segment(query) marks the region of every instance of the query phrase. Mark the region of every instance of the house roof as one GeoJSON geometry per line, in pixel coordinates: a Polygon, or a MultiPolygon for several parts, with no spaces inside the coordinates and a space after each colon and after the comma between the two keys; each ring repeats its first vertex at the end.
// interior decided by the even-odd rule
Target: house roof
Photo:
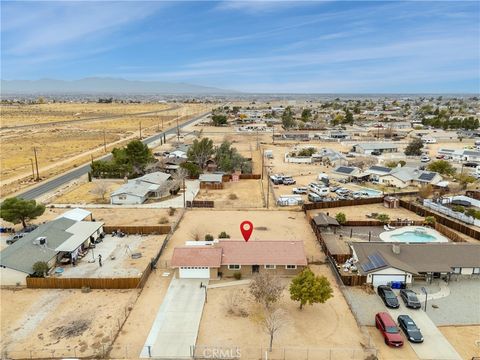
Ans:
{"type": "Polygon", "coordinates": [[[386,142],[378,142],[374,143],[364,143],[356,144],[355,146],[362,148],[364,150],[376,150],[389,149],[393,149],[398,148],[398,145],[386,142]]]}
{"type": "Polygon", "coordinates": [[[202,182],[222,182],[223,174],[218,174],[209,173],[205,174],[201,174],[198,179],[202,182]]]}
{"type": "Polygon", "coordinates": [[[381,174],[387,174],[391,172],[392,170],[391,168],[387,167],[380,166],[374,165],[375,166],[371,166],[366,172],[368,173],[381,174]]]}
{"type": "Polygon", "coordinates": [[[33,265],[38,261],[42,261],[47,262],[53,258],[57,253],[56,248],[62,244],[74,234],[66,231],[69,228],[76,222],[66,218],[60,218],[47,223],[40,226],[0,252],[0,266],[13,269],[30,274],[33,274],[33,265]],[[36,245],[32,242],[39,237],[44,237],[48,240],[45,246],[36,245]]]}
{"type": "Polygon", "coordinates": [[[455,267],[480,267],[480,244],[464,243],[432,243],[414,244],[375,242],[352,242],[350,244],[354,251],[359,261],[359,269],[360,273],[364,274],[375,271],[382,268],[392,267],[409,272],[414,274],[428,272],[450,272],[455,267]],[[378,253],[385,261],[385,265],[380,267],[369,270],[363,270],[362,265],[368,263],[371,256],[378,253]],[[394,253],[393,246],[400,250],[398,254],[394,253]]]}
{"type": "Polygon", "coordinates": [[[327,215],[324,213],[318,213],[314,218],[313,216],[313,220],[317,226],[338,226],[340,225],[336,219],[327,215]]]}
{"type": "Polygon", "coordinates": [[[223,249],[222,260],[222,265],[236,264],[243,265],[300,265],[307,266],[307,261],[305,255],[303,241],[266,241],[254,240],[249,242],[232,240],[221,240],[218,245],[223,249]]]}
{"type": "Polygon", "coordinates": [[[166,173],[157,171],[158,172],[154,172],[146,174],[139,178],[138,178],[134,180],[139,180],[143,182],[147,182],[153,184],[161,185],[162,184],[171,177],[171,174],[166,173]]]}
{"type": "Polygon", "coordinates": [[[81,221],[83,220],[92,214],[90,211],[83,209],[78,208],[74,208],[64,213],[56,218],[56,219],[65,218],[77,221],[81,221]]]}
{"type": "Polygon", "coordinates": [[[70,227],[65,230],[73,235],[55,249],[55,251],[60,252],[60,251],[67,252],[71,252],[76,249],[92,235],[97,232],[97,230],[101,228],[104,223],[102,222],[78,221],[70,227]]]}
{"type": "Polygon", "coordinates": [[[222,255],[222,248],[217,247],[213,246],[194,246],[176,247],[174,250],[171,262],[171,267],[190,266],[206,266],[216,268],[220,267],[221,263],[222,255]]]}
{"type": "Polygon", "coordinates": [[[415,168],[404,166],[405,167],[400,167],[392,169],[390,173],[385,175],[390,175],[404,182],[415,180],[422,182],[430,183],[439,173],[420,170],[415,168]]]}
{"type": "Polygon", "coordinates": [[[307,262],[302,241],[263,241],[261,240],[246,242],[242,240],[222,240],[210,246],[188,246],[175,248],[171,263],[171,267],[190,266],[200,266],[219,267],[222,265],[299,265],[307,266],[307,262]]]}
{"type": "Polygon", "coordinates": [[[428,181],[426,182],[433,180],[433,178],[438,174],[434,172],[422,172],[418,178],[419,181],[428,181]]]}
{"type": "Polygon", "coordinates": [[[133,196],[141,197],[145,197],[149,192],[157,191],[172,175],[167,173],[157,171],[144,175],[141,177],[131,180],[113,192],[112,191],[111,196],[126,194],[133,196]]]}

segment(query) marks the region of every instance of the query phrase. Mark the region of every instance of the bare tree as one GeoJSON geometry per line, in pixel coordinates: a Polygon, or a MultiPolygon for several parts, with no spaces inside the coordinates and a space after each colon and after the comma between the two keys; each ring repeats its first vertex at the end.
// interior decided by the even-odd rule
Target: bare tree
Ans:
{"type": "Polygon", "coordinates": [[[354,159],[350,161],[349,160],[349,165],[358,167],[362,169],[369,167],[376,164],[377,162],[377,158],[372,156],[359,156],[354,159]]]}
{"type": "Polygon", "coordinates": [[[109,190],[109,188],[108,184],[104,181],[97,181],[94,187],[91,191],[91,193],[92,193],[103,200],[107,199],[106,198],[106,196],[109,190]]]}
{"type": "Polygon", "coordinates": [[[271,353],[273,344],[274,337],[288,322],[286,318],[285,313],[282,309],[276,309],[270,311],[266,309],[263,321],[263,326],[265,330],[270,337],[269,346],[269,350],[271,353]]]}
{"type": "Polygon", "coordinates": [[[244,304],[243,300],[245,297],[244,291],[239,289],[235,289],[235,290],[228,292],[224,299],[223,304],[227,313],[232,315],[244,317],[248,316],[248,312],[244,304]]]}
{"type": "Polygon", "coordinates": [[[172,179],[173,185],[171,186],[175,188],[177,187],[182,188],[183,186],[184,181],[188,176],[188,171],[182,168],[180,168],[172,175],[172,179]]]}
{"type": "Polygon", "coordinates": [[[285,287],[281,282],[281,281],[278,277],[274,276],[267,272],[262,272],[254,275],[249,287],[250,292],[257,302],[261,303],[263,305],[268,309],[272,304],[276,302],[281,298],[283,291],[285,287]]]}
{"type": "Polygon", "coordinates": [[[158,171],[163,171],[165,168],[165,163],[166,161],[164,157],[162,157],[157,160],[157,161],[147,164],[145,168],[145,173],[150,173],[158,171]]]}

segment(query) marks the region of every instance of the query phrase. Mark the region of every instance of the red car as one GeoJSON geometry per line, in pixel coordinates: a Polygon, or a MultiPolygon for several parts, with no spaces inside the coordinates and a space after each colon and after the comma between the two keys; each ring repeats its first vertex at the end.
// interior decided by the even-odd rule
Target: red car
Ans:
{"type": "Polygon", "coordinates": [[[383,336],[386,344],[393,347],[399,347],[403,346],[403,339],[397,326],[395,322],[390,315],[386,312],[381,312],[376,314],[375,319],[376,327],[379,329],[383,336]]]}

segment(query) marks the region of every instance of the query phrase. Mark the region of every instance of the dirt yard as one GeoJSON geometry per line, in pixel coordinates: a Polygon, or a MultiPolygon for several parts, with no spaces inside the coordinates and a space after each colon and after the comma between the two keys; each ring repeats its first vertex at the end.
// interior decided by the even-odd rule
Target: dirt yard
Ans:
{"type": "Polygon", "coordinates": [[[106,204],[110,203],[110,194],[121,186],[125,182],[122,180],[96,180],[94,181],[81,184],[55,198],[52,202],[59,204],[106,204]],[[103,192],[103,198],[101,197],[103,192]]]}
{"type": "Polygon", "coordinates": [[[475,326],[443,326],[438,328],[442,333],[462,357],[464,359],[470,359],[473,357],[480,357],[480,325],[475,326]]]}
{"type": "Polygon", "coordinates": [[[2,304],[1,321],[1,343],[2,353],[6,352],[13,358],[26,358],[35,357],[39,358],[62,357],[92,356],[101,353],[112,341],[132,302],[136,297],[136,290],[93,290],[89,293],[83,293],[79,290],[32,289],[16,290],[0,289],[0,295],[2,304]]]}
{"type": "MultiPolygon", "coordinates": [[[[368,340],[363,338],[345,300],[342,295],[328,266],[322,265],[313,265],[312,269],[315,273],[324,275],[329,279],[334,291],[334,296],[325,303],[306,306],[303,310],[299,310],[299,304],[290,300],[287,287],[278,306],[285,311],[287,324],[280,330],[274,341],[274,347],[282,351],[286,348],[296,348],[296,355],[305,357],[307,347],[312,354],[321,349],[345,349],[360,348],[368,345],[368,340]]],[[[253,354],[258,353],[261,346],[265,350],[268,345],[268,336],[263,329],[260,319],[261,309],[250,297],[247,285],[208,289],[208,301],[205,306],[199,332],[197,345],[206,345],[239,346],[242,352],[242,358],[252,358],[253,354]],[[232,293],[240,295],[248,316],[243,317],[234,315],[228,313],[225,305],[227,296],[232,293]]],[[[290,279],[284,279],[286,287],[290,283],[290,279]]]]}
{"type": "Polygon", "coordinates": [[[219,190],[201,189],[195,199],[196,200],[214,200],[216,208],[260,208],[264,206],[262,190],[262,185],[260,180],[239,180],[241,181],[223,183],[224,188],[219,190]]]}

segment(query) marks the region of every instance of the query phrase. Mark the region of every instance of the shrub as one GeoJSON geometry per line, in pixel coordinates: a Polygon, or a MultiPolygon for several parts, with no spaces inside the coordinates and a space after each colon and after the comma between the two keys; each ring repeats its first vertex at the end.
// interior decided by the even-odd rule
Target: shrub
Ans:
{"type": "Polygon", "coordinates": [[[33,265],[34,275],[36,277],[44,277],[47,272],[48,272],[49,268],[48,264],[46,262],[42,261],[38,261],[33,265]]]}
{"type": "Polygon", "coordinates": [[[390,219],[388,214],[382,214],[384,213],[377,215],[377,220],[381,221],[383,224],[387,224],[388,223],[390,219]]]}
{"type": "Polygon", "coordinates": [[[235,272],[233,275],[236,280],[240,280],[242,277],[242,276],[241,272],[235,272]]]}
{"type": "Polygon", "coordinates": [[[176,212],[176,209],[172,207],[170,207],[168,213],[169,216],[173,216],[176,212]]]}
{"type": "Polygon", "coordinates": [[[159,224],[167,224],[169,222],[167,217],[164,216],[159,219],[159,224]]]}
{"type": "Polygon", "coordinates": [[[452,210],[456,212],[464,213],[465,212],[465,208],[463,206],[459,205],[454,205],[453,207],[452,205],[452,210]]]}
{"type": "Polygon", "coordinates": [[[338,222],[340,224],[345,224],[347,220],[345,214],[341,212],[340,212],[336,214],[335,218],[338,222]]]}
{"type": "Polygon", "coordinates": [[[228,234],[224,231],[222,231],[218,236],[219,239],[225,239],[230,238],[230,235],[228,234]]]}
{"type": "Polygon", "coordinates": [[[238,198],[238,196],[236,194],[232,193],[229,195],[229,199],[232,200],[237,200],[238,198]]]}
{"type": "Polygon", "coordinates": [[[214,239],[214,237],[210,234],[206,234],[204,239],[206,240],[204,241],[213,241],[214,239]]]}
{"type": "Polygon", "coordinates": [[[425,216],[424,222],[426,225],[433,226],[435,225],[436,220],[434,216],[427,216],[426,218],[425,216]]]}

